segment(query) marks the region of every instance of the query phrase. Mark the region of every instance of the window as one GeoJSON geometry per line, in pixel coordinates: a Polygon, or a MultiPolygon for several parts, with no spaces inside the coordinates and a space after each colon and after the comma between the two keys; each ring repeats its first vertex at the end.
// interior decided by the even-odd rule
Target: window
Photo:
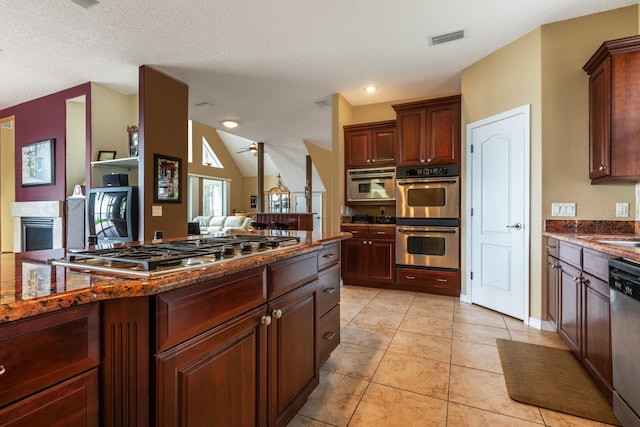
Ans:
{"type": "Polygon", "coordinates": [[[223,168],[223,166],[211,147],[205,137],[203,135],[202,140],[202,151],[203,165],[207,165],[213,167],[219,168],[223,168]]]}
{"type": "Polygon", "coordinates": [[[191,175],[188,180],[188,217],[193,218],[200,215],[205,216],[223,216],[228,214],[230,181],[227,180],[191,175]]]}

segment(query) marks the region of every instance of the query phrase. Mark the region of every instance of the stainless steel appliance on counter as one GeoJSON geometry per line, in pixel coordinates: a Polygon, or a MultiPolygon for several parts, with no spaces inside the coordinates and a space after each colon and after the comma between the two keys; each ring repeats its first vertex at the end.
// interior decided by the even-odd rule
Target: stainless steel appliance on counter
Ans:
{"type": "Polygon", "coordinates": [[[457,270],[459,266],[459,212],[460,200],[459,169],[457,164],[433,167],[398,167],[396,173],[397,190],[396,209],[397,216],[396,251],[396,265],[400,266],[457,270]]]}
{"type": "Polygon", "coordinates": [[[347,179],[346,188],[347,198],[347,202],[383,202],[388,201],[393,202],[396,198],[396,192],[395,167],[389,167],[387,168],[365,169],[352,169],[348,170],[346,175],[347,179]]]}
{"type": "Polygon", "coordinates": [[[290,236],[283,232],[277,235],[247,235],[239,234],[211,237],[200,237],[183,240],[127,245],[99,244],[95,248],[83,250],[69,250],[66,258],[52,261],[52,265],[58,265],[88,272],[106,272],[123,274],[129,276],[140,276],[149,277],[191,270],[242,258],[266,254],[300,244],[300,237],[290,236]]]}
{"type": "Polygon", "coordinates": [[[614,413],[624,427],[640,427],[640,364],[637,357],[640,350],[640,264],[624,259],[611,259],[609,263],[610,275],[609,279],[610,291],[611,337],[612,354],[613,394],[613,403],[614,413]]]}

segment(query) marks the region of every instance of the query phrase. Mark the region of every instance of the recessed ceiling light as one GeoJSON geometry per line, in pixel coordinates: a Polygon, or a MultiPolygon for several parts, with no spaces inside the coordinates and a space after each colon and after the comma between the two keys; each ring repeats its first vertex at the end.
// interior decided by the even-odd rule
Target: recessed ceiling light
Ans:
{"type": "Polygon", "coordinates": [[[231,129],[235,128],[239,125],[238,122],[230,120],[227,120],[222,122],[223,126],[224,126],[231,129]]]}
{"type": "Polygon", "coordinates": [[[378,87],[373,85],[368,85],[370,86],[366,86],[364,89],[365,92],[371,94],[375,93],[378,91],[378,87]]]}
{"type": "Polygon", "coordinates": [[[200,102],[195,104],[196,107],[204,109],[207,108],[211,108],[215,107],[215,105],[209,102],[205,102],[207,101],[203,102],[200,102]]]}
{"type": "Polygon", "coordinates": [[[98,1],[94,0],[71,0],[72,2],[77,4],[84,8],[88,8],[93,6],[99,3],[98,1]]]}

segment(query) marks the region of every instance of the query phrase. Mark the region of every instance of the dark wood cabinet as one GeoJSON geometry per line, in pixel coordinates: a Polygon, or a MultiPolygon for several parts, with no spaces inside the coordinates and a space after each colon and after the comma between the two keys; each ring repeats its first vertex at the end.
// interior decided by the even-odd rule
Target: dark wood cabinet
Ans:
{"type": "Polygon", "coordinates": [[[342,225],[341,231],[353,233],[354,238],[343,241],[342,245],[341,276],[345,284],[362,285],[395,285],[395,227],[357,226],[350,226],[342,225]]]}
{"type": "Polygon", "coordinates": [[[345,148],[345,162],[346,168],[362,168],[395,165],[396,133],[396,121],[385,121],[379,122],[344,126],[345,148]]]}
{"type": "Polygon", "coordinates": [[[268,319],[265,304],[158,355],[156,359],[157,384],[156,389],[157,414],[156,426],[198,426],[209,425],[232,426],[267,426],[266,410],[267,376],[267,352],[266,335],[268,319]]]}
{"type": "Polygon", "coordinates": [[[24,426],[42,424],[43,420],[54,419],[60,426],[95,426],[99,425],[97,368],[100,362],[99,345],[99,304],[88,304],[6,324],[0,327],[0,359],[3,369],[0,397],[0,425],[24,426]]]}
{"type": "Polygon", "coordinates": [[[272,322],[268,329],[268,417],[270,426],[285,426],[303,405],[308,397],[319,382],[319,372],[317,360],[316,317],[316,283],[312,282],[271,301],[268,306],[268,311],[271,315],[272,322]]]}
{"type": "Polygon", "coordinates": [[[640,87],[637,83],[640,79],[640,35],[604,42],[583,67],[589,76],[589,133],[590,153],[589,176],[592,183],[604,182],[614,180],[640,180],[640,147],[636,142],[640,135],[640,125],[637,118],[640,114],[640,87]]]}
{"type": "Polygon", "coordinates": [[[396,115],[397,140],[396,161],[397,166],[410,166],[456,164],[460,162],[461,127],[461,97],[457,95],[448,97],[410,103],[393,105],[396,115]]]}
{"type": "Polygon", "coordinates": [[[568,345],[577,357],[581,358],[581,339],[582,335],[581,322],[581,316],[582,290],[580,270],[566,263],[560,261],[560,320],[558,330],[559,334],[564,338],[568,345]]]}
{"type": "Polygon", "coordinates": [[[337,347],[340,342],[340,265],[341,256],[339,243],[332,243],[324,246],[322,250],[318,253],[318,270],[317,309],[317,340],[318,362],[320,366],[327,360],[333,350],[337,347]]]}
{"type": "MultiPolygon", "coordinates": [[[[606,254],[563,241],[558,241],[558,247],[559,283],[558,320],[557,319],[558,331],[570,348],[581,361],[605,395],[612,400],[612,367],[610,320],[610,308],[608,280],[608,261],[611,257],[606,254]]],[[[547,267],[547,276],[558,274],[551,272],[553,266],[551,260],[547,267]]],[[[548,258],[555,259],[550,254],[548,258]]]]}
{"type": "Polygon", "coordinates": [[[459,297],[461,285],[459,271],[451,271],[424,269],[409,268],[403,267],[397,269],[397,281],[398,287],[402,289],[459,297]]]}

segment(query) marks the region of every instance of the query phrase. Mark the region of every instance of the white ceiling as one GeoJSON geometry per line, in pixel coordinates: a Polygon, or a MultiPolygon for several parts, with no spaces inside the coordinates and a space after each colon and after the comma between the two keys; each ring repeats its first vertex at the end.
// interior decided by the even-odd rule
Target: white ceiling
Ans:
{"type": "MultiPolygon", "coordinates": [[[[331,108],[319,108],[313,103],[340,92],[352,106],[425,97],[460,91],[460,70],[543,24],[639,3],[635,0],[316,0],[102,0],[87,10],[68,0],[0,0],[0,109],[90,81],[95,82],[127,94],[137,92],[138,66],[148,64],[190,85],[189,118],[219,128],[222,120],[235,119],[241,126],[230,132],[252,141],[262,141],[288,184],[299,180],[299,174],[287,176],[292,161],[304,170],[305,147],[302,140],[331,149],[331,108]],[[465,39],[431,47],[429,37],[464,29],[465,39]],[[381,88],[378,94],[367,95],[362,88],[371,83],[381,88]],[[194,106],[204,101],[214,105],[203,108],[194,106]]],[[[228,147],[234,154],[243,145],[228,147]]]]}

